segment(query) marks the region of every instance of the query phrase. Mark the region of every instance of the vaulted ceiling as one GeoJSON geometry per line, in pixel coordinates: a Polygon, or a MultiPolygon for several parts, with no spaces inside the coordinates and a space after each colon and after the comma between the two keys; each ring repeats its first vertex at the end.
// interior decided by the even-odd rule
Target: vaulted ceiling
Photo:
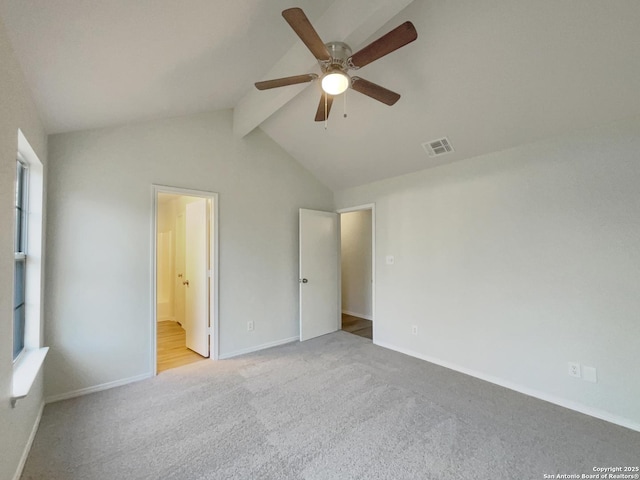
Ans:
{"type": "Polygon", "coordinates": [[[239,0],[213,3],[209,0],[99,1],[67,0],[0,0],[0,14],[49,133],[57,133],[225,108],[236,108],[236,132],[241,136],[257,125],[329,187],[337,189],[361,184],[507,148],[626,117],[640,115],[640,3],[635,0],[535,0],[297,0],[294,5],[282,0],[239,0]],[[337,96],[327,126],[313,119],[320,95],[318,83],[287,87],[278,92],[257,92],[253,86],[256,80],[317,71],[316,62],[279,13],[290,6],[301,6],[324,41],[346,40],[355,51],[408,19],[413,22],[418,32],[418,40],[358,71],[358,75],[402,94],[400,101],[391,108],[351,90],[345,99],[337,96]],[[456,151],[441,157],[429,158],[420,144],[447,136],[456,151]]]}

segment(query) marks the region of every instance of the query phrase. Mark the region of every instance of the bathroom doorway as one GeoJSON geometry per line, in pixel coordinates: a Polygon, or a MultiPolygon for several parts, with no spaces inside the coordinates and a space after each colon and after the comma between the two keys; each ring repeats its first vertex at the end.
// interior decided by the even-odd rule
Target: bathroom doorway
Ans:
{"type": "Polygon", "coordinates": [[[217,358],[217,252],[217,194],[157,186],[154,189],[154,304],[153,326],[154,338],[154,368],[157,373],[208,358],[217,358]]]}

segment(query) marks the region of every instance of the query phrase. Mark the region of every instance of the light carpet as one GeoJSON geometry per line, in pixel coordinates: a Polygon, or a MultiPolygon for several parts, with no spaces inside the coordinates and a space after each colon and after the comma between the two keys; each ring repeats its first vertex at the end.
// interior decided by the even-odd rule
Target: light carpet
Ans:
{"type": "Polygon", "coordinates": [[[591,474],[596,466],[631,466],[640,463],[640,434],[377,346],[363,338],[342,331],[302,343],[293,343],[230,360],[201,362],[165,372],[155,378],[85,396],[47,405],[22,477],[26,480],[204,479],[543,479],[545,474],[591,474]]]}

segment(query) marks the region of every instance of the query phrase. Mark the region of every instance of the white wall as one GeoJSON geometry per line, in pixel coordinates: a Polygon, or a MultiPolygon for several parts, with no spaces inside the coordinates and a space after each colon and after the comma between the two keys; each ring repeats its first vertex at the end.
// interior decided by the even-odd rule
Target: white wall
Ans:
{"type": "Polygon", "coordinates": [[[50,148],[48,265],[46,306],[50,314],[46,332],[50,347],[45,389],[47,396],[57,396],[150,373],[151,309],[150,264],[152,183],[219,193],[220,351],[223,355],[298,336],[297,228],[298,208],[333,209],[333,195],[259,129],[243,139],[234,138],[231,131],[232,111],[223,111],[112,128],[50,136],[50,148]],[[255,321],[255,331],[247,332],[247,320],[255,321]]]}
{"type": "Polygon", "coordinates": [[[376,202],[376,301],[377,343],[433,360],[640,429],[640,357],[637,346],[640,333],[640,117],[359,187],[336,193],[337,208],[376,202]],[[569,360],[598,368],[598,384],[567,376],[569,360]],[[395,255],[395,265],[385,265],[385,255],[395,255]],[[411,335],[411,325],[418,325],[418,336],[411,335]]]}
{"type": "Polygon", "coordinates": [[[18,129],[22,130],[44,167],[46,176],[46,146],[47,139],[19,65],[15,58],[3,25],[0,20],[0,224],[0,307],[0,389],[0,479],[11,479],[16,472],[42,405],[42,373],[37,379],[28,397],[19,401],[12,410],[10,403],[13,369],[12,348],[14,237],[14,188],[16,165],[16,154],[18,147],[18,129]]]}
{"type": "Polygon", "coordinates": [[[372,320],[372,210],[361,210],[340,214],[341,228],[341,272],[342,312],[372,320]]]}

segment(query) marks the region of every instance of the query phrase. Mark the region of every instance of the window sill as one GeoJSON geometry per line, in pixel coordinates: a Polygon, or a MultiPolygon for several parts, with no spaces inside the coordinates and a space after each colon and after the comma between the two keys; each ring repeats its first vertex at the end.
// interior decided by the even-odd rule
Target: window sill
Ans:
{"type": "Polygon", "coordinates": [[[13,371],[13,380],[11,401],[12,407],[15,406],[16,401],[27,396],[31,388],[48,352],[49,347],[25,351],[15,363],[13,371]]]}

